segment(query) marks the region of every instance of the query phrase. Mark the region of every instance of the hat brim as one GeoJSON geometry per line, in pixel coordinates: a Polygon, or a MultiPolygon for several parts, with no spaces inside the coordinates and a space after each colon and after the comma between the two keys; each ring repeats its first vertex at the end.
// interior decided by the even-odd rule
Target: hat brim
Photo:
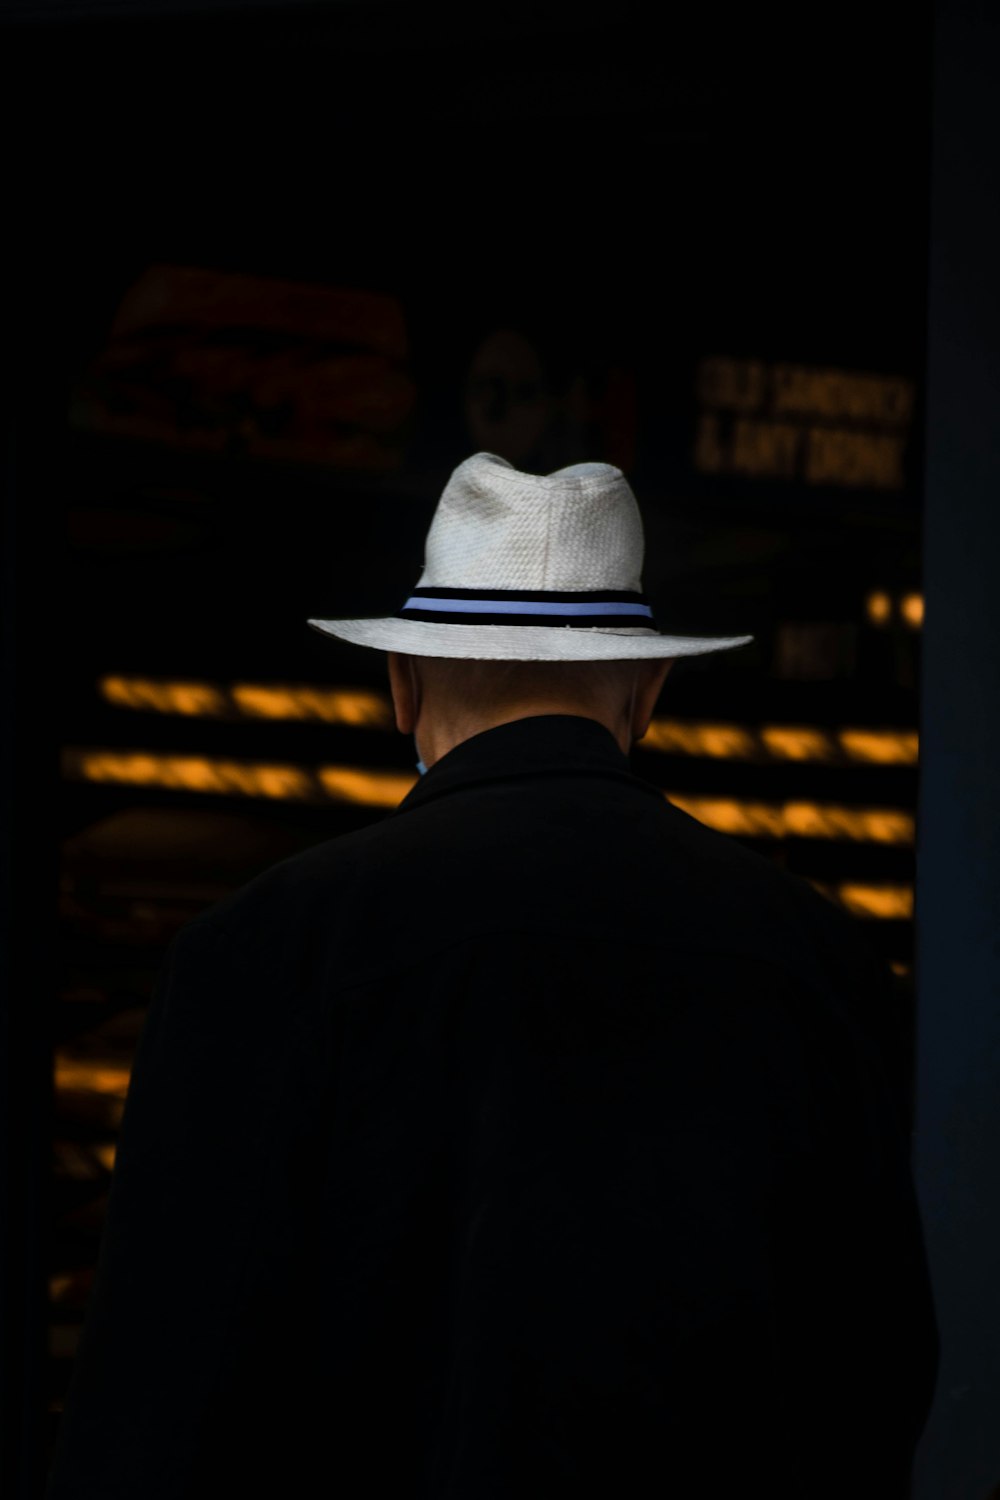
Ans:
{"type": "Polygon", "coordinates": [[[461,625],[387,617],[327,620],[310,619],[306,622],[317,631],[354,644],[387,651],[433,657],[487,660],[601,660],[674,658],[731,649],[752,642],[754,636],[722,637],[673,636],[645,628],[620,627],[461,625]]]}

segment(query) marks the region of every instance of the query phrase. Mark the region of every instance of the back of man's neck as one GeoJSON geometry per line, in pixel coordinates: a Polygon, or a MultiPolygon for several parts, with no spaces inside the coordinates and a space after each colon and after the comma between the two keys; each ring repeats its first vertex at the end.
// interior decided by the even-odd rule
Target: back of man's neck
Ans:
{"type": "Polygon", "coordinates": [[[496,713],[454,723],[432,723],[418,731],[418,746],[423,762],[428,768],[463,741],[492,728],[526,718],[556,714],[590,718],[604,725],[614,736],[623,752],[627,754],[630,747],[623,728],[617,727],[592,707],[564,701],[534,702],[513,706],[496,713]]]}

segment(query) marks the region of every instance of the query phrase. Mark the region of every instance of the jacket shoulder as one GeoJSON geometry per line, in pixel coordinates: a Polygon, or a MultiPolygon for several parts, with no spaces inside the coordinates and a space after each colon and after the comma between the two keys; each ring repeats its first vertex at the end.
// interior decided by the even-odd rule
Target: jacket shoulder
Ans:
{"type": "Polygon", "coordinates": [[[180,928],[172,943],[191,952],[228,934],[238,933],[245,937],[291,923],[300,924],[313,915],[326,915],[339,909],[369,858],[381,826],[379,822],[314,844],[266,867],[223,898],[200,911],[180,928]]]}

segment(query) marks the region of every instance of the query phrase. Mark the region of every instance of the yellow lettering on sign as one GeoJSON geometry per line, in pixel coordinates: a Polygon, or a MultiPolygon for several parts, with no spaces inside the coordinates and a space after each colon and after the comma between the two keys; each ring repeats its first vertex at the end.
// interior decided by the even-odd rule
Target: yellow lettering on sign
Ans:
{"type": "Polygon", "coordinates": [[[915,382],[899,376],[716,356],[699,361],[696,377],[697,394],[702,407],[695,439],[693,464],[702,473],[802,480],[806,483],[898,489],[903,487],[903,453],[915,401],[915,382]]]}
{"type": "Polygon", "coordinates": [[[702,404],[711,408],[741,411],[756,411],[760,408],[766,390],[766,366],[758,361],[745,361],[723,358],[710,358],[701,361],[698,368],[698,394],[702,404]]]}
{"type": "Polygon", "coordinates": [[[847,429],[816,427],[809,428],[805,456],[805,479],[810,484],[828,483],[881,488],[899,488],[902,484],[902,440],[895,435],[858,432],[847,429]]]}
{"type": "Polygon", "coordinates": [[[913,382],[903,378],[853,373],[837,369],[819,369],[780,364],[771,368],[771,412],[775,415],[786,413],[899,427],[907,425],[911,417],[913,404],[913,382]]]}

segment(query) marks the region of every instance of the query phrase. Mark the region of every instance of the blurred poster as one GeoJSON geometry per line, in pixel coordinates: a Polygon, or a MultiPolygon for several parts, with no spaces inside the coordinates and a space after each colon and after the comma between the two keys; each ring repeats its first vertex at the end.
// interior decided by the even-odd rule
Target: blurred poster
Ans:
{"type": "Polygon", "coordinates": [[[395,296],[196,267],[154,264],[125,292],[104,346],[74,390],[69,418],[76,429],[158,442],[189,450],[240,453],[364,471],[385,471],[400,467],[416,387],[408,368],[409,345],[403,310],[395,296]]]}

